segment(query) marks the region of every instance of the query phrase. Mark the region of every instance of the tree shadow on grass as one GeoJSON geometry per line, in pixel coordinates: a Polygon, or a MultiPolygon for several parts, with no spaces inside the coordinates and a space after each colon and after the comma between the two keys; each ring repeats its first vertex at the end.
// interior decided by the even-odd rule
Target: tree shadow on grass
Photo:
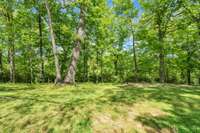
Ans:
{"type": "MultiPolygon", "coordinates": [[[[58,94],[48,94],[38,92],[33,86],[32,88],[26,87],[18,88],[6,87],[0,86],[0,92],[16,92],[15,95],[0,95],[0,99],[2,103],[13,101],[20,100],[19,104],[14,107],[15,111],[23,115],[28,115],[32,109],[35,104],[43,105],[47,105],[56,106],[58,115],[62,115],[59,119],[59,125],[63,124],[66,120],[71,123],[71,128],[69,131],[75,128],[73,123],[74,119],[79,119],[80,122],[76,122],[78,126],[85,126],[84,123],[88,126],[87,124],[90,123],[90,118],[89,114],[94,110],[90,109],[90,104],[95,105],[101,108],[122,105],[120,104],[128,105],[132,105],[140,101],[146,100],[160,102],[168,104],[172,107],[167,110],[162,110],[169,115],[157,116],[153,116],[149,114],[143,114],[137,117],[136,120],[142,123],[144,126],[152,128],[159,132],[164,128],[176,128],[177,131],[183,133],[188,132],[199,132],[200,122],[200,91],[198,87],[179,87],[171,85],[165,85],[154,87],[138,87],[130,85],[123,85],[116,88],[110,89],[103,89],[101,94],[92,95],[98,92],[94,89],[82,88],[75,90],[67,91],[67,93],[63,92],[59,92],[58,94]],[[28,90],[33,90],[33,92],[28,92],[28,90]],[[68,93],[72,97],[67,97],[68,93]],[[21,93],[24,95],[16,95],[21,93]],[[88,95],[88,97],[84,97],[88,95]]],[[[50,118],[54,119],[55,115],[50,118]]]]}
{"type": "MultiPolygon", "coordinates": [[[[90,126],[90,115],[93,110],[93,104],[95,109],[98,105],[98,107],[103,108],[115,105],[122,104],[131,104],[135,103],[138,99],[142,99],[145,93],[150,93],[149,91],[144,89],[138,88],[124,88],[120,85],[118,88],[108,89],[103,89],[101,94],[97,94],[96,88],[80,88],[76,90],[68,90],[54,94],[52,92],[46,94],[36,90],[38,89],[32,89],[34,90],[28,93],[29,88],[18,88],[15,90],[9,87],[2,89],[3,92],[8,92],[8,95],[0,95],[0,99],[2,103],[16,101],[17,104],[11,107],[13,108],[15,113],[19,113],[22,117],[29,116],[29,114],[34,114],[36,117],[37,115],[36,113],[32,112],[33,108],[36,104],[42,106],[47,105],[51,106],[55,107],[56,114],[50,114],[52,115],[49,119],[58,119],[56,116],[62,116],[57,120],[59,125],[64,124],[67,120],[69,124],[70,122],[71,127],[70,131],[76,128],[85,128],[85,125],[90,126]],[[17,92],[10,96],[9,92],[17,92]],[[69,94],[69,97],[65,96],[69,94]],[[80,121],[75,123],[74,121],[80,121]]],[[[4,119],[2,115],[0,115],[0,119],[4,119]]],[[[4,116],[7,117],[7,115],[4,116]]],[[[27,127],[22,127],[25,128],[27,127]]]]}
{"type": "MultiPolygon", "coordinates": [[[[131,85],[127,85],[125,86],[117,86],[119,87],[116,91],[110,90],[106,90],[105,93],[104,98],[107,97],[107,98],[104,102],[104,103],[109,102],[110,105],[119,104],[132,105],[138,102],[139,101],[155,101],[161,103],[165,103],[170,106],[170,109],[164,110],[164,109],[161,111],[166,112],[167,115],[155,116],[150,115],[152,114],[143,114],[137,117],[136,120],[140,122],[145,126],[143,127],[150,127],[154,129],[154,131],[161,132],[162,132],[162,129],[169,129],[168,131],[172,132],[189,133],[196,133],[200,132],[200,87],[190,86],[165,85],[159,85],[155,87],[136,87],[131,85]]],[[[147,132],[149,132],[148,130],[147,128],[147,132]]],[[[100,99],[99,102],[101,101],[100,99]]]]}
{"type": "Polygon", "coordinates": [[[169,104],[172,108],[168,110],[162,110],[168,113],[170,115],[160,116],[153,116],[149,114],[145,114],[141,116],[140,116],[136,119],[141,122],[145,125],[152,128],[158,130],[156,131],[160,131],[165,128],[171,129],[175,129],[172,131],[176,132],[185,133],[196,133],[200,132],[200,91],[198,87],[185,87],[169,86],[162,86],[158,87],[152,87],[157,90],[153,92],[146,98],[149,100],[153,100],[169,104]]]}
{"type": "MultiPolygon", "coordinates": [[[[36,90],[29,92],[25,90],[29,89],[24,87],[24,91],[20,91],[20,93],[17,89],[16,92],[12,87],[8,87],[4,86],[3,92],[7,92],[0,96],[1,105],[5,105],[10,102],[8,109],[10,108],[10,110],[6,110],[9,112],[5,112],[4,110],[0,111],[3,114],[0,114],[0,129],[2,124],[3,125],[3,129],[1,130],[9,131],[6,129],[12,129],[13,133],[19,124],[17,121],[13,123],[10,117],[21,116],[21,118],[28,119],[25,121],[20,123],[22,123],[19,128],[23,131],[27,129],[27,126],[38,123],[40,123],[39,120],[43,121],[43,119],[41,118],[36,118],[41,114],[48,115],[44,117],[46,122],[42,124],[37,127],[35,127],[39,129],[42,128],[46,125],[45,129],[45,133],[51,130],[53,132],[55,131],[54,127],[50,126],[51,121],[55,121],[55,126],[62,125],[63,123],[66,124],[66,120],[70,127],[64,132],[70,132],[76,128],[83,130],[87,125],[88,129],[90,124],[90,119],[84,115],[82,114],[86,114],[88,111],[86,110],[82,112],[80,110],[87,107],[86,106],[86,105],[91,102],[89,101],[91,100],[79,97],[73,98],[72,97],[66,98],[67,93],[64,92],[66,91],[54,91],[58,93],[56,94],[45,92],[39,93],[42,91],[35,89],[36,90]],[[38,107],[39,105],[39,108],[44,107],[47,109],[43,111],[35,109],[33,109],[38,107]],[[12,92],[14,93],[9,93],[12,92]],[[31,116],[30,118],[28,117],[31,116]],[[33,120],[31,119],[34,118],[33,120]]],[[[85,92],[81,90],[80,92],[73,90],[71,95],[80,95],[80,96],[85,92]]],[[[87,91],[84,93],[88,94],[89,92],[92,93],[92,91],[87,91]]],[[[19,90],[23,90],[23,89],[19,89],[19,90]]]]}
{"type": "Polygon", "coordinates": [[[99,99],[99,102],[106,103],[108,102],[109,103],[112,105],[113,104],[117,104],[132,105],[137,102],[140,101],[146,100],[147,96],[149,96],[151,94],[156,92],[157,90],[157,88],[146,88],[138,87],[130,85],[119,85],[118,88],[111,89],[107,90],[104,90],[104,95],[101,96],[102,100],[104,97],[104,101],[101,101],[101,99],[99,99]]]}
{"type": "Polygon", "coordinates": [[[29,85],[25,86],[0,86],[0,93],[6,92],[4,93],[8,92],[12,92],[25,91],[35,90],[36,88],[32,86],[27,86],[29,85]]]}

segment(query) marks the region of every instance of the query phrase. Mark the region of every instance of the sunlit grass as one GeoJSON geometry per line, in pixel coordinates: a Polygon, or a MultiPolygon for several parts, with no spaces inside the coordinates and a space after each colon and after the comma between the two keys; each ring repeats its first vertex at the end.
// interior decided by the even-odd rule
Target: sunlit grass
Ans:
{"type": "Polygon", "coordinates": [[[34,133],[44,133],[48,132],[57,133],[64,133],[69,132],[76,133],[83,133],[98,132],[102,133],[123,132],[139,132],[143,133],[154,132],[191,132],[200,131],[200,87],[190,86],[169,85],[151,84],[132,84],[128,85],[98,84],[87,83],[83,84],[78,84],[75,86],[55,86],[52,84],[36,84],[32,85],[28,84],[0,84],[0,132],[5,133],[25,133],[29,132],[34,133]]]}

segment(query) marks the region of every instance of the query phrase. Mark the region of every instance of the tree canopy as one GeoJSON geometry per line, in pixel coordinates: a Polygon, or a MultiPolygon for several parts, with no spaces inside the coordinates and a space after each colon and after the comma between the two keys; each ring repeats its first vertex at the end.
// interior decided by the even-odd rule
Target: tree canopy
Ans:
{"type": "Polygon", "coordinates": [[[177,83],[200,84],[200,4],[199,0],[35,0],[31,1],[25,0],[0,0],[0,78],[1,82],[27,82],[31,83],[42,82],[69,83],[82,82],[139,82],[144,81],[146,82],[177,83]]]}

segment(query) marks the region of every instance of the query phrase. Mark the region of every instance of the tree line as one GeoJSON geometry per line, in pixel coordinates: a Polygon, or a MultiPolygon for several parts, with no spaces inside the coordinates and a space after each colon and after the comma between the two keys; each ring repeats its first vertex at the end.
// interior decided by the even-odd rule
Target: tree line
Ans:
{"type": "Polygon", "coordinates": [[[200,84],[200,1],[198,0],[31,0],[0,0],[0,78],[1,82],[27,82],[31,83],[38,82],[50,82],[72,84],[76,82],[139,82],[144,81],[146,82],[177,83],[200,84]]]}

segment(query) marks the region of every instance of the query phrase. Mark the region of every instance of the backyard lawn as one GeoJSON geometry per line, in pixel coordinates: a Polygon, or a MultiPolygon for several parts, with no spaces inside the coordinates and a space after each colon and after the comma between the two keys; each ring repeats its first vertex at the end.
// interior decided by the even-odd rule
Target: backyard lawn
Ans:
{"type": "Polygon", "coordinates": [[[28,84],[0,84],[0,133],[158,133],[200,133],[200,86],[192,86],[167,84],[163,85],[159,84],[100,84],[85,83],[74,86],[55,86],[52,84],[36,84],[32,85],[28,84]]]}

